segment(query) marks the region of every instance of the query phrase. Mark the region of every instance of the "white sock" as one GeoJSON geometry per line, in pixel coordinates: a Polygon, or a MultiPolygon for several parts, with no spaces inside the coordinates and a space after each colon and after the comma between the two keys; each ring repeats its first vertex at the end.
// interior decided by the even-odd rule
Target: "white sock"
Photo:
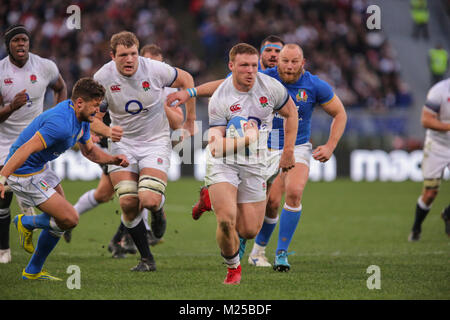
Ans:
{"type": "Polygon", "coordinates": [[[65,231],[61,229],[60,229],[56,223],[54,217],[50,217],[49,223],[50,227],[50,232],[54,234],[54,235],[61,234],[65,231]],[[54,232],[51,232],[52,231],[54,232]]]}
{"type": "Polygon", "coordinates": [[[429,206],[428,206],[423,202],[421,194],[418,199],[417,203],[421,209],[428,211],[431,209],[431,205],[429,206]]]}
{"type": "Polygon", "coordinates": [[[265,254],[265,248],[266,248],[265,246],[261,246],[259,245],[255,242],[251,252],[251,255],[258,255],[265,254]]]}
{"type": "Polygon", "coordinates": [[[122,212],[121,219],[122,223],[124,224],[126,228],[131,229],[135,227],[139,224],[142,219],[142,210],[141,213],[136,216],[134,220],[128,221],[126,221],[123,213],[122,212]]]}
{"type": "Polygon", "coordinates": [[[224,257],[225,264],[226,264],[228,268],[232,268],[232,269],[236,268],[240,265],[239,252],[237,252],[234,256],[230,257],[226,257],[222,255],[223,259],[224,257]]]}
{"type": "Polygon", "coordinates": [[[150,230],[150,227],[148,223],[148,213],[149,213],[148,209],[144,208],[142,211],[143,221],[144,219],[144,224],[146,228],[146,230],[150,230]]]}
{"type": "Polygon", "coordinates": [[[162,194],[162,199],[158,210],[159,210],[164,206],[165,200],[165,196],[166,195],[162,194]]]}
{"type": "Polygon", "coordinates": [[[81,196],[78,201],[74,206],[75,209],[78,213],[80,215],[96,207],[99,203],[95,200],[94,195],[96,189],[93,189],[88,191],[81,196]]]}

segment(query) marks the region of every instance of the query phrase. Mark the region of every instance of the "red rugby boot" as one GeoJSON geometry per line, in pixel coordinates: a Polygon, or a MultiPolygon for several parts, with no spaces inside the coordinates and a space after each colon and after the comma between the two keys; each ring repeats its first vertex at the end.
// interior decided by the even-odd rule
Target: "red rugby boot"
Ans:
{"type": "Polygon", "coordinates": [[[192,210],[192,216],[194,220],[198,220],[202,215],[205,211],[210,211],[212,210],[211,205],[208,189],[207,187],[202,187],[200,191],[200,197],[199,201],[195,204],[192,210]]]}
{"type": "Polygon", "coordinates": [[[233,284],[235,285],[240,284],[241,276],[241,265],[240,265],[236,268],[228,268],[228,272],[226,277],[223,283],[226,284],[233,284]]]}

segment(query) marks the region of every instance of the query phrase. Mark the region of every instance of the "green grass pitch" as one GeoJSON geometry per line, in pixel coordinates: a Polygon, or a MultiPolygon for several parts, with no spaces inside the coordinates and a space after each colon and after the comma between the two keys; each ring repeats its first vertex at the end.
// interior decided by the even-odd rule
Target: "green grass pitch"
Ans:
{"type": "MultiPolygon", "coordinates": [[[[120,260],[112,259],[107,246],[120,221],[117,199],[102,205],[82,216],[69,245],[62,239],[43,267],[53,275],[63,278],[62,282],[21,281],[21,272],[31,256],[18,246],[17,232],[11,223],[12,263],[0,265],[0,300],[17,299],[78,299],[221,300],[237,300],[382,299],[450,299],[450,239],[445,234],[440,212],[449,202],[450,182],[444,182],[431,211],[424,223],[421,242],[409,243],[407,239],[414,216],[415,203],[422,187],[421,183],[411,182],[396,183],[384,182],[352,182],[348,180],[338,180],[334,182],[309,182],[304,193],[302,217],[290,248],[296,254],[289,256],[291,272],[280,273],[268,268],[255,268],[247,264],[248,254],[254,242],[249,242],[242,266],[242,280],[239,286],[226,286],[222,284],[226,271],[215,238],[216,221],[213,213],[206,213],[198,222],[191,219],[191,208],[197,199],[201,182],[185,178],[175,182],[170,182],[167,189],[166,212],[168,216],[168,226],[164,243],[151,248],[156,259],[158,271],[151,273],[134,273],[128,270],[137,264],[137,255],[130,255],[120,260]],[[71,265],[79,266],[81,273],[81,289],[68,289],[66,280],[71,276],[66,269],[71,265]],[[368,290],[367,281],[371,275],[366,270],[371,264],[380,267],[381,289],[368,290]]],[[[87,182],[62,181],[67,199],[74,203],[83,192],[96,187],[97,181],[87,182]]],[[[278,234],[278,226],[266,251],[272,262],[278,234]]],[[[11,215],[18,214],[15,199],[11,215]]]]}

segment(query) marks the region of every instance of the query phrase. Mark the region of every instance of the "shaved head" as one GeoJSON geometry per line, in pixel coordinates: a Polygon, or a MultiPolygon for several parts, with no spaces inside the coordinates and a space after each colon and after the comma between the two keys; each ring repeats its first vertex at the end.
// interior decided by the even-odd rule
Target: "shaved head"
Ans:
{"type": "Polygon", "coordinates": [[[280,53],[278,64],[278,72],[283,82],[288,83],[294,83],[298,81],[300,77],[304,70],[305,61],[302,48],[298,45],[293,43],[289,43],[284,46],[280,53]]]}
{"type": "Polygon", "coordinates": [[[297,53],[297,55],[303,59],[303,50],[298,44],[290,43],[284,46],[280,53],[280,56],[284,54],[285,55],[287,55],[289,51],[289,53],[293,54],[297,53]]]}

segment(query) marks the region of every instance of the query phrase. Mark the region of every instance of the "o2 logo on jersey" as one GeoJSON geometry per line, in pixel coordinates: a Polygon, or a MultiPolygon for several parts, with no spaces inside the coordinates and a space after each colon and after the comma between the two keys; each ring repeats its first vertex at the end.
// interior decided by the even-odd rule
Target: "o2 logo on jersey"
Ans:
{"type": "Polygon", "coordinates": [[[142,103],[140,101],[136,100],[131,100],[127,102],[125,106],[125,111],[130,114],[133,115],[139,114],[143,109],[142,103]],[[137,105],[137,109],[136,107],[137,105]]]}

